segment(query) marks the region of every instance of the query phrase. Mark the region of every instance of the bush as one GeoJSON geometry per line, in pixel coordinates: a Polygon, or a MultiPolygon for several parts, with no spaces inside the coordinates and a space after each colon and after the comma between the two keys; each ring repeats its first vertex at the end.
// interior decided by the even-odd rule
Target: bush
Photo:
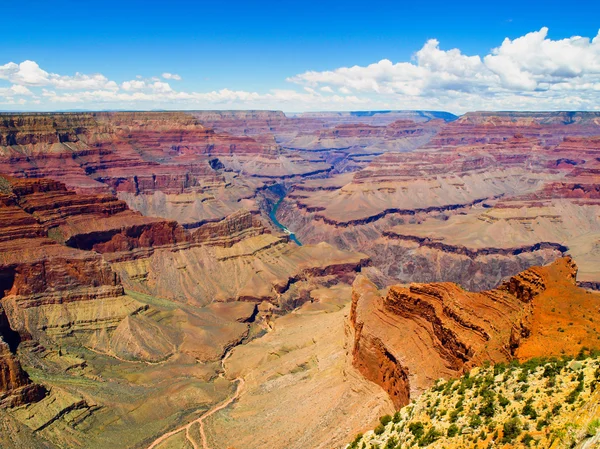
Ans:
{"type": "Polygon", "coordinates": [[[532,404],[532,399],[528,399],[522,411],[522,415],[527,416],[528,416],[532,419],[536,419],[537,417],[537,413],[532,404]]]}
{"type": "Polygon", "coordinates": [[[380,423],[384,426],[385,426],[392,421],[392,417],[389,415],[385,415],[381,417],[380,418],[380,423]]]}
{"type": "Polygon", "coordinates": [[[501,395],[499,395],[498,400],[500,406],[504,408],[510,404],[510,400],[507,398],[501,395]]]}
{"type": "Polygon", "coordinates": [[[397,411],[394,415],[392,420],[393,420],[394,423],[398,423],[401,419],[401,415],[399,411],[397,411]]]}
{"type": "Polygon", "coordinates": [[[481,417],[477,415],[473,414],[475,415],[471,415],[469,422],[469,426],[473,428],[477,428],[481,426],[482,422],[481,417]]]}
{"type": "Polygon", "coordinates": [[[375,435],[380,435],[385,431],[385,427],[383,425],[379,424],[374,430],[375,435]]]}
{"type": "Polygon", "coordinates": [[[427,446],[435,442],[441,436],[441,432],[437,431],[434,427],[431,427],[427,433],[421,438],[419,442],[419,446],[427,446]]]}
{"type": "Polygon", "coordinates": [[[481,415],[488,418],[492,418],[495,414],[495,407],[493,399],[489,399],[480,407],[479,412],[481,415]]]}
{"type": "Polygon", "coordinates": [[[507,368],[505,363],[499,363],[494,366],[494,376],[496,376],[503,373],[506,369],[507,368]]]}
{"type": "Polygon", "coordinates": [[[521,432],[521,423],[519,419],[515,417],[511,419],[504,423],[503,428],[503,435],[502,442],[507,443],[512,442],[515,438],[519,436],[521,432]]]}
{"type": "Polygon", "coordinates": [[[393,436],[388,439],[384,448],[385,449],[395,449],[398,442],[398,439],[395,437],[393,436]]]}
{"type": "Polygon", "coordinates": [[[589,423],[589,424],[587,428],[587,437],[591,437],[595,436],[598,431],[600,427],[600,419],[596,419],[589,423]]]}
{"type": "Polygon", "coordinates": [[[458,426],[455,424],[451,424],[448,429],[447,431],[447,435],[450,439],[451,438],[457,435],[459,430],[458,426]]]}
{"type": "Polygon", "coordinates": [[[460,413],[460,411],[459,410],[455,410],[450,413],[449,418],[450,422],[452,423],[456,422],[460,413]]]}
{"type": "Polygon", "coordinates": [[[534,439],[532,435],[528,433],[527,433],[523,436],[522,441],[522,442],[525,446],[529,446],[532,441],[534,441],[534,439]]]}
{"type": "Polygon", "coordinates": [[[358,443],[359,443],[363,436],[363,434],[362,433],[358,433],[355,438],[348,448],[353,449],[354,449],[358,447],[358,443]]]}
{"type": "Polygon", "coordinates": [[[583,391],[584,385],[583,381],[579,381],[578,385],[575,388],[567,397],[566,400],[567,403],[572,404],[574,403],[581,392],[583,391]]]}
{"type": "Polygon", "coordinates": [[[409,424],[409,430],[417,439],[422,437],[424,433],[424,426],[422,422],[418,421],[419,422],[414,422],[409,424]]]}
{"type": "Polygon", "coordinates": [[[544,419],[540,419],[537,423],[536,426],[536,430],[539,431],[540,431],[549,425],[549,421],[544,419]]]}

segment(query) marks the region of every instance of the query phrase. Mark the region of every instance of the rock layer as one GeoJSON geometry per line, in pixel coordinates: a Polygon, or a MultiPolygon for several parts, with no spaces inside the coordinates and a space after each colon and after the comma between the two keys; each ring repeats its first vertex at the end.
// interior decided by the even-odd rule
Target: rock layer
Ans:
{"type": "Polygon", "coordinates": [[[354,350],[354,364],[366,377],[384,388],[398,407],[405,405],[413,398],[432,385],[435,379],[456,377],[476,366],[488,361],[493,363],[506,362],[514,357],[525,358],[576,353],[583,347],[598,347],[598,329],[584,319],[599,305],[598,295],[590,295],[575,286],[577,267],[569,257],[558,260],[550,266],[531,268],[511,278],[496,289],[477,293],[468,292],[453,283],[413,284],[406,286],[391,286],[385,296],[381,296],[375,286],[367,278],[360,276],[354,281],[351,321],[356,331],[354,350]],[[562,330],[550,325],[550,316],[561,315],[563,321],[570,320],[571,324],[569,343],[553,344],[562,330]],[[556,312],[557,303],[562,303],[561,310],[556,312]]]}

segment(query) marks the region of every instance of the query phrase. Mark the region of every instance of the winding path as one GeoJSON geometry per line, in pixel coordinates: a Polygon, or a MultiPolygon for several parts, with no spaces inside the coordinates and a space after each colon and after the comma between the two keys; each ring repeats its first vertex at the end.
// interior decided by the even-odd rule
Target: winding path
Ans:
{"type": "MultiPolygon", "coordinates": [[[[237,382],[237,387],[235,393],[230,397],[219,404],[214,406],[204,413],[198,418],[185,425],[164,434],[153,442],[147,449],[153,449],[166,440],[176,434],[185,430],[186,434],[186,439],[190,442],[194,449],[210,449],[204,429],[204,423],[205,419],[211,416],[215,413],[227,407],[239,397],[244,387],[244,380],[241,376],[233,380],[233,382],[237,382]],[[199,430],[202,441],[202,448],[199,447],[190,435],[190,429],[194,423],[199,423],[199,430]]],[[[225,362],[231,354],[231,350],[229,350],[222,359],[221,362],[222,369],[219,377],[224,378],[226,373],[225,366],[225,362]]]]}

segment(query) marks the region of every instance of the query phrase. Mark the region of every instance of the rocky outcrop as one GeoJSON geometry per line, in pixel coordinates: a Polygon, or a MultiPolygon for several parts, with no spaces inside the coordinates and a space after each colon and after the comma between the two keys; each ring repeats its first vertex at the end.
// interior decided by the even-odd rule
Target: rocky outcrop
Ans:
{"type": "Polygon", "coordinates": [[[11,407],[37,402],[45,396],[46,392],[45,388],[40,385],[32,383],[27,374],[22,368],[18,358],[10,352],[8,345],[0,338],[0,407],[8,406],[11,407]]]}
{"type": "MultiPolygon", "coordinates": [[[[51,336],[67,335],[76,331],[87,332],[104,327],[113,328],[123,318],[129,314],[143,309],[143,305],[126,296],[118,276],[98,253],[67,246],[59,230],[66,226],[72,226],[72,220],[77,219],[88,224],[80,228],[87,230],[97,227],[103,220],[129,213],[126,205],[113,197],[84,195],[80,196],[66,190],[63,184],[43,179],[35,180],[26,180],[2,177],[1,181],[4,191],[0,208],[0,287],[0,298],[11,330],[22,339],[43,340],[51,336]]],[[[121,222],[117,231],[127,233],[131,230],[121,222]]]]}
{"type": "Polygon", "coordinates": [[[584,322],[586,313],[593,313],[595,307],[585,293],[575,286],[576,266],[570,257],[560,259],[548,267],[533,267],[511,278],[496,289],[478,293],[467,292],[453,283],[413,284],[406,286],[391,286],[385,296],[381,296],[374,285],[362,275],[353,284],[353,300],[350,320],[355,330],[354,365],[369,379],[386,389],[397,406],[406,405],[409,400],[431,386],[433,381],[440,377],[455,377],[484,362],[496,363],[509,361],[514,357],[522,358],[558,354],[564,350],[573,355],[588,342],[594,347],[600,346],[593,338],[594,334],[584,322]],[[560,330],[551,330],[543,324],[554,311],[558,302],[564,303],[561,307],[576,328],[585,335],[574,348],[570,344],[550,346],[560,330]],[[562,291],[562,297],[556,298],[556,291],[562,291]]]}
{"type": "Polygon", "coordinates": [[[38,401],[45,396],[46,392],[45,388],[39,385],[32,383],[28,375],[22,368],[17,356],[14,353],[20,341],[20,336],[11,328],[7,317],[1,303],[0,306],[0,407],[7,406],[17,406],[38,401]]]}
{"type": "Polygon", "coordinates": [[[365,276],[359,276],[354,282],[353,287],[350,319],[355,331],[355,337],[353,351],[353,364],[361,373],[364,377],[381,386],[389,395],[396,407],[400,407],[410,401],[410,386],[408,368],[402,365],[402,361],[398,359],[386,346],[379,336],[370,336],[369,324],[365,330],[365,323],[362,317],[365,303],[376,302],[380,300],[376,287],[365,276]]]}
{"type": "MultiPolygon", "coordinates": [[[[6,206],[3,210],[7,220],[14,220],[14,216],[21,217],[17,227],[21,230],[21,237],[30,236],[49,236],[53,239],[69,247],[106,253],[129,251],[133,249],[165,245],[187,241],[188,237],[182,227],[175,222],[144,216],[130,210],[125,202],[107,194],[80,194],[67,190],[64,184],[44,179],[1,178],[7,193],[6,206]]],[[[9,235],[15,224],[14,221],[6,226],[9,235]]]]}
{"type": "Polygon", "coordinates": [[[241,210],[229,216],[217,223],[209,223],[200,227],[193,232],[191,236],[192,240],[207,245],[211,245],[229,247],[245,238],[269,232],[249,211],[241,210]]]}

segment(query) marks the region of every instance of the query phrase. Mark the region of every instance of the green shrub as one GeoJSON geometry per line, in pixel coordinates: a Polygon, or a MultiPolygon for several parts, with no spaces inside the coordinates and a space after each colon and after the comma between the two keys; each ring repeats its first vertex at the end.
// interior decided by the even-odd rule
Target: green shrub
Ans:
{"type": "Polygon", "coordinates": [[[515,417],[510,419],[504,423],[503,428],[503,435],[502,442],[507,443],[512,442],[515,438],[519,436],[521,432],[521,423],[519,419],[515,417]]]}
{"type": "Polygon", "coordinates": [[[353,449],[357,448],[359,443],[361,440],[363,436],[362,432],[356,435],[356,436],[352,443],[350,444],[349,449],[353,449]]]}
{"type": "Polygon", "coordinates": [[[479,409],[479,413],[483,416],[488,418],[492,418],[495,414],[495,407],[493,399],[488,399],[479,409]]]}
{"type": "Polygon", "coordinates": [[[499,363],[494,366],[494,376],[496,376],[503,373],[506,369],[507,368],[505,363],[499,363]]]}
{"type": "Polygon", "coordinates": [[[581,392],[583,391],[584,385],[583,381],[579,381],[578,385],[575,388],[567,397],[565,400],[567,403],[572,404],[575,402],[581,392]]]}
{"type": "Polygon", "coordinates": [[[539,431],[540,431],[549,425],[549,421],[545,419],[539,419],[536,425],[536,430],[539,431]]]}
{"type": "Polygon", "coordinates": [[[419,446],[427,446],[435,442],[442,434],[433,427],[431,427],[427,433],[419,440],[419,446]]]}
{"type": "Polygon", "coordinates": [[[523,436],[522,441],[522,442],[525,446],[529,446],[532,441],[534,441],[534,439],[532,435],[528,433],[527,433],[523,436]]]}
{"type": "Polygon", "coordinates": [[[392,421],[392,417],[389,415],[385,415],[381,417],[380,418],[380,423],[384,426],[385,426],[392,421]]]}
{"type": "Polygon", "coordinates": [[[381,435],[385,430],[385,426],[384,426],[381,424],[379,424],[374,430],[375,435],[381,435]]]}
{"type": "Polygon", "coordinates": [[[458,426],[455,424],[451,424],[448,429],[447,431],[447,435],[450,439],[451,438],[457,435],[459,430],[458,426]]]}
{"type": "Polygon", "coordinates": [[[591,437],[595,436],[598,431],[600,427],[600,419],[596,419],[589,423],[589,424],[587,428],[587,437],[591,437]]]}
{"type": "Polygon", "coordinates": [[[522,415],[527,416],[528,416],[532,419],[537,419],[537,413],[532,404],[532,399],[528,399],[522,411],[522,415]]]}
{"type": "Polygon", "coordinates": [[[457,420],[460,413],[460,411],[458,410],[454,410],[450,413],[449,418],[449,419],[451,423],[455,423],[457,420]]]}
{"type": "Polygon", "coordinates": [[[384,449],[395,449],[398,442],[398,440],[396,437],[392,436],[387,441],[385,447],[384,445],[384,449]]]}
{"type": "Polygon", "coordinates": [[[469,426],[473,428],[477,428],[481,426],[482,422],[480,415],[472,414],[469,421],[469,426]]]}
{"type": "Polygon", "coordinates": [[[424,426],[422,422],[418,421],[409,424],[409,431],[418,439],[422,437],[424,433],[424,426]]]}

